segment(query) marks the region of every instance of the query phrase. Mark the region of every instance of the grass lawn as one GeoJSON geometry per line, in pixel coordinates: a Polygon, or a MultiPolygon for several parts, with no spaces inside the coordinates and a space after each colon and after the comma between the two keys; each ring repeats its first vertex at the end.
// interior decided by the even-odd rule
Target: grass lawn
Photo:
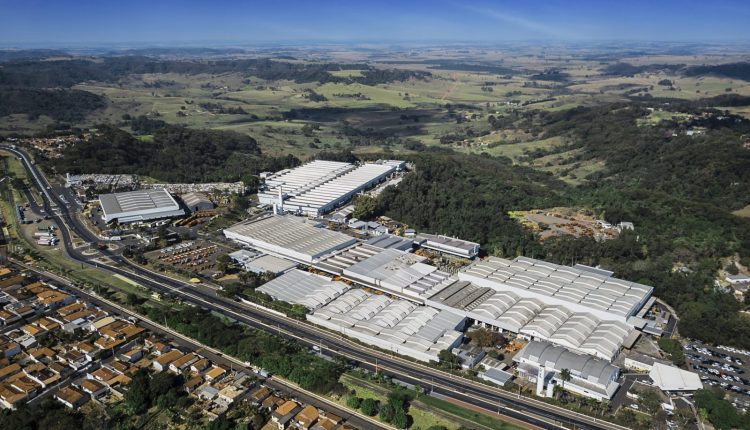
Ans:
{"type": "Polygon", "coordinates": [[[463,419],[465,419],[487,428],[495,430],[522,430],[522,427],[517,426],[500,420],[489,415],[464,408],[447,401],[430,396],[422,396],[419,401],[431,407],[463,419]]]}

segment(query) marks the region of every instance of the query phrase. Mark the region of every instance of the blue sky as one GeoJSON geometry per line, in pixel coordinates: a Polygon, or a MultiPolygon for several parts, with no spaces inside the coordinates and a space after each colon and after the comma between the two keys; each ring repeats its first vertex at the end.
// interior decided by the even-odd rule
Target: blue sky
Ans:
{"type": "Polygon", "coordinates": [[[276,1],[115,0],[64,0],[54,1],[32,0],[0,0],[0,44],[5,46],[128,43],[162,44],[177,43],[193,44],[208,43],[329,42],[416,42],[495,42],[533,40],[587,41],[592,40],[705,41],[750,41],[750,0],[631,0],[627,1],[593,0],[538,0],[524,1],[418,0],[276,1]]]}

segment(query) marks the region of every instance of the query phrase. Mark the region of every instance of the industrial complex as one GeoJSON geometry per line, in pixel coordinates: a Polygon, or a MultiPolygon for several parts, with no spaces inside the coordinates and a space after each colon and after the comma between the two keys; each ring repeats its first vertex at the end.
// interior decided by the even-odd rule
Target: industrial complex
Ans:
{"type": "Polygon", "coordinates": [[[317,160],[296,168],[284,170],[265,177],[265,189],[259,192],[258,199],[261,204],[274,205],[277,212],[287,212],[314,217],[322,216],[351,199],[357,194],[383,181],[391,174],[402,169],[405,163],[401,161],[384,161],[363,164],[358,166],[350,163],[317,160]]]}
{"type": "Polygon", "coordinates": [[[103,218],[108,223],[116,220],[120,223],[126,223],[181,216],[186,213],[171,195],[165,189],[152,189],[99,195],[103,218]]]}

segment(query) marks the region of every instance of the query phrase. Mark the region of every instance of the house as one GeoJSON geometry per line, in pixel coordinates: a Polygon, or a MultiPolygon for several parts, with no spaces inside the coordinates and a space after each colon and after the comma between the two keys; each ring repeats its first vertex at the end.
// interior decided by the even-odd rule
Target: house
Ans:
{"type": "Polygon", "coordinates": [[[248,395],[248,398],[253,405],[257,406],[261,404],[271,393],[270,389],[264,385],[259,387],[253,391],[248,395]]]}
{"type": "Polygon", "coordinates": [[[171,345],[163,343],[164,342],[158,342],[153,344],[151,348],[153,352],[157,355],[160,355],[168,352],[171,351],[171,345]]]}
{"type": "Polygon", "coordinates": [[[196,377],[190,379],[186,381],[183,385],[185,389],[185,391],[189,394],[195,391],[199,386],[203,384],[203,380],[200,376],[196,376],[196,377]]]}
{"type": "Polygon", "coordinates": [[[198,356],[193,353],[189,353],[175,360],[169,364],[169,370],[177,374],[181,373],[190,366],[194,362],[198,361],[198,356]]]}
{"type": "Polygon", "coordinates": [[[279,430],[285,430],[288,424],[295,416],[301,409],[299,405],[294,401],[290,400],[279,406],[272,412],[271,418],[272,422],[276,424],[279,430]]]}
{"type": "Polygon", "coordinates": [[[119,374],[111,369],[104,367],[102,367],[92,372],[87,375],[87,379],[92,379],[105,384],[109,381],[115,378],[119,374]]]}
{"type": "Polygon", "coordinates": [[[21,316],[17,314],[4,309],[0,309],[0,325],[9,325],[21,320],[21,316]]]}
{"type": "Polygon", "coordinates": [[[334,430],[339,424],[335,421],[326,417],[322,417],[317,420],[317,422],[309,429],[314,430],[334,430]]]}
{"type": "Polygon", "coordinates": [[[156,371],[160,372],[167,369],[172,362],[184,356],[179,350],[171,350],[166,353],[161,355],[153,361],[152,366],[156,371]]]}
{"type": "Polygon", "coordinates": [[[83,392],[89,394],[93,399],[97,399],[107,393],[108,389],[105,385],[95,380],[91,379],[84,379],[80,384],[80,388],[83,392]]]}
{"type": "Polygon", "coordinates": [[[732,285],[744,284],[745,283],[750,283],[750,276],[746,275],[739,274],[737,275],[730,275],[726,276],[726,280],[732,285]]]}
{"type": "Polygon", "coordinates": [[[453,348],[452,353],[456,355],[461,363],[461,369],[468,370],[473,368],[485,357],[486,353],[482,348],[478,347],[465,347],[461,347],[453,348]]]}
{"type": "Polygon", "coordinates": [[[232,403],[240,396],[246,391],[243,387],[239,387],[234,385],[228,385],[221,389],[218,394],[219,400],[224,404],[228,405],[232,403]]]}
{"type": "Polygon", "coordinates": [[[4,340],[0,339],[0,358],[11,358],[22,351],[20,345],[16,342],[8,340],[2,341],[4,340]]]}
{"type": "Polygon", "coordinates": [[[0,381],[2,381],[8,378],[13,375],[22,371],[22,367],[17,363],[13,363],[0,369],[0,381]]]}
{"type": "Polygon", "coordinates": [[[136,347],[122,354],[121,353],[122,360],[131,363],[135,363],[143,357],[143,351],[140,347],[136,347]]]}
{"type": "Polygon", "coordinates": [[[53,397],[67,407],[72,409],[76,409],[81,406],[89,400],[89,398],[86,394],[71,387],[64,387],[56,392],[53,397]]]}
{"type": "Polygon", "coordinates": [[[312,426],[319,418],[319,414],[318,410],[314,406],[308,405],[301,410],[294,418],[296,426],[300,429],[305,430],[309,430],[312,426]]]}
{"type": "Polygon", "coordinates": [[[0,383],[0,403],[4,408],[14,410],[23,403],[25,402],[28,397],[26,393],[14,388],[10,384],[4,383],[0,383]]]}
{"type": "Polygon", "coordinates": [[[209,385],[207,385],[198,393],[198,397],[202,400],[207,401],[211,401],[215,398],[216,398],[218,394],[218,390],[214,387],[209,385]]]}
{"type": "Polygon", "coordinates": [[[57,353],[51,349],[47,347],[38,347],[27,350],[27,352],[32,360],[36,362],[50,362],[56,359],[57,353]]]}
{"type": "Polygon", "coordinates": [[[190,366],[190,371],[195,374],[197,374],[203,371],[209,367],[210,366],[210,362],[207,358],[202,358],[197,361],[193,362],[190,366]]]}
{"type": "Polygon", "coordinates": [[[261,402],[260,409],[263,410],[273,411],[277,408],[286,402],[282,399],[272,394],[267,397],[261,402]]]}
{"type": "Polygon", "coordinates": [[[204,375],[204,377],[207,381],[212,382],[216,381],[220,379],[225,375],[227,371],[223,367],[217,366],[215,366],[204,375]]]}
{"type": "Polygon", "coordinates": [[[55,309],[71,303],[75,300],[74,296],[69,295],[57,290],[47,290],[37,294],[38,303],[42,305],[44,309],[50,310],[51,309],[55,309]]]}

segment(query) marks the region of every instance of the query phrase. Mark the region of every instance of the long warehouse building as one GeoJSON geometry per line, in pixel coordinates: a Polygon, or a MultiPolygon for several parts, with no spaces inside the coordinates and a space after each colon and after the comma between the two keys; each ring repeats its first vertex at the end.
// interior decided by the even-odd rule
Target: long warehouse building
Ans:
{"type": "Polygon", "coordinates": [[[443,350],[450,350],[460,344],[463,338],[462,330],[466,319],[453,313],[415,304],[405,300],[391,299],[384,295],[375,295],[359,289],[350,289],[339,297],[307,316],[308,321],[379,348],[423,361],[439,361],[439,353],[443,350]]]}
{"type": "Polygon", "coordinates": [[[127,223],[182,216],[185,212],[171,195],[164,189],[152,189],[100,195],[99,198],[104,220],[109,223],[116,220],[120,223],[127,223]]]}
{"type": "Polygon", "coordinates": [[[522,257],[512,260],[493,258],[475,262],[458,274],[458,280],[451,278],[423,293],[425,304],[440,309],[452,311],[486,326],[519,334],[529,339],[541,340],[611,361],[623,346],[636,338],[637,333],[628,321],[630,316],[637,312],[649,298],[653,288],[608,276],[522,257]]]}
{"type": "Polygon", "coordinates": [[[265,181],[266,189],[258,194],[259,202],[263,204],[276,205],[279,210],[313,217],[317,217],[327,213],[351,199],[357,194],[383,181],[391,174],[399,169],[398,164],[386,162],[382,163],[369,163],[358,166],[348,163],[317,160],[294,169],[288,169],[268,176],[265,181]]]}
{"type": "Polygon", "coordinates": [[[223,231],[227,238],[271,254],[287,258],[302,263],[310,264],[322,257],[355,244],[357,240],[349,236],[322,228],[321,224],[307,219],[291,216],[271,216],[255,220],[245,221],[232,226],[223,231]]]}

